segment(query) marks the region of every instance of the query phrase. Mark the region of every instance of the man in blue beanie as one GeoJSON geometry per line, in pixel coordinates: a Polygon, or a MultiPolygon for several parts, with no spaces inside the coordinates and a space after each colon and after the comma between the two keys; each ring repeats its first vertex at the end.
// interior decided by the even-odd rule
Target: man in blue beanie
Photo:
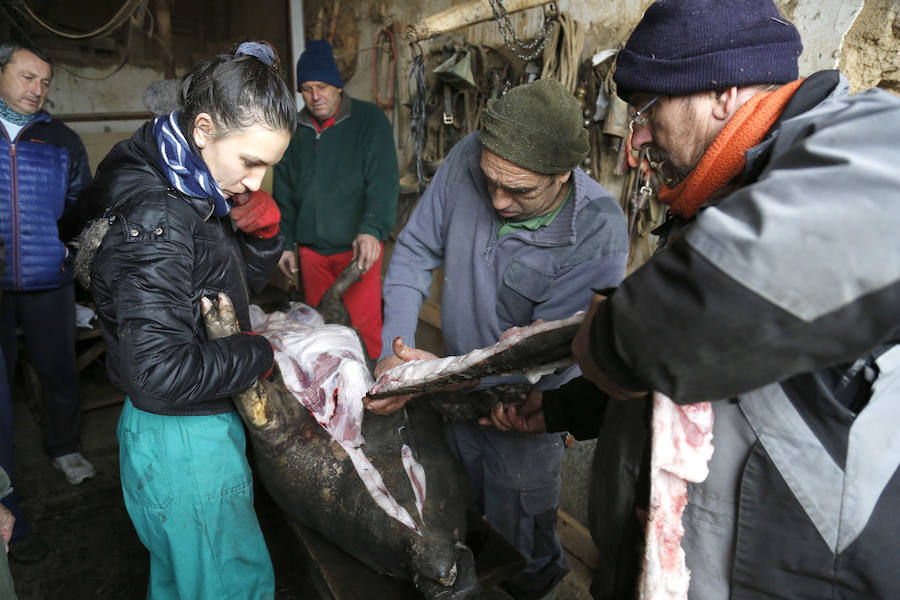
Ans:
{"type": "MultiPolygon", "coordinates": [[[[601,554],[592,589],[595,598],[650,597],[663,586],[675,598],[896,598],[900,574],[893,566],[900,551],[900,435],[900,213],[896,201],[900,187],[900,99],[878,88],[850,95],[847,79],[837,71],[822,71],[798,80],[799,35],[770,0],[661,0],[650,6],[619,54],[614,79],[620,96],[632,105],[632,149],[647,148],[666,176],[660,199],[669,206],[669,218],[659,232],[666,247],[625,280],[610,298],[596,297],[572,348],[585,376],[558,390],[532,395],[522,410],[495,409],[494,422],[519,431],[571,431],[577,438],[598,437],[591,493],[591,530],[601,554]],[[678,465],[689,453],[677,450],[663,428],[693,411],[707,411],[712,417],[712,460],[689,464],[707,474],[667,500],[687,505],[676,523],[665,523],[658,511],[667,499],[653,491],[667,475],[651,470],[667,447],[678,465]],[[668,539],[663,559],[650,553],[660,527],[682,527],[684,535],[668,539]],[[672,421],[664,420],[665,395],[675,402],[672,421]]],[[[692,447],[701,440],[697,430],[684,441],[692,447]]]]}
{"type": "Polygon", "coordinates": [[[306,303],[315,305],[345,267],[355,260],[364,273],[360,281],[352,285],[343,297],[353,324],[363,338],[370,358],[377,358],[381,351],[382,310],[381,297],[382,244],[394,227],[399,188],[397,158],[391,126],[383,112],[374,104],[351,98],[342,90],[343,82],[334,59],[331,45],[326,40],[311,40],[297,63],[297,84],[306,105],[298,117],[298,126],[288,149],[274,171],[273,195],[281,211],[281,228],[286,242],[279,266],[291,281],[297,276],[299,250],[299,269],[306,303]]]}

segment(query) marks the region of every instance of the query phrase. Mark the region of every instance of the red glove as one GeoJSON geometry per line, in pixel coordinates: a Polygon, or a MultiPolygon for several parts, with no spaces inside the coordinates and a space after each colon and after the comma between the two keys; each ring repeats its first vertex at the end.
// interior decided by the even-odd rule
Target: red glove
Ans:
{"type": "Polygon", "coordinates": [[[230,212],[231,217],[236,226],[243,231],[261,238],[266,239],[273,237],[278,233],[280,218],[280,212],[272,196],[261,190],[254,192],[245,193],[234,197],[234,205],[230,212]]]}

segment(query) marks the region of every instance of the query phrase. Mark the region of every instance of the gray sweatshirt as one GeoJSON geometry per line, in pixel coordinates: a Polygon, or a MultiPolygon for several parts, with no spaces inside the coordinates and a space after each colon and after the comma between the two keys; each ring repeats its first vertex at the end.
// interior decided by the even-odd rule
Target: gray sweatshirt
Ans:
{"type": "MultiPolygon", "coordinates": [[[[441,312],[443,334],[448,355],[457,355],[496,343],[501,333],[510,327],[527,325],[538,319],[550,320],[561,319],[588,308],[594,288],[616,287],[625,274],[628,244],[625,218],[614,197],[577,167],[571,175],[575,188],[553,222],[536,230],[519,230],[497,238],[501,220],[494,210],[480,168],[481,145],[478,131],[461,140],[449,153],[399,236],[383,286],[384,316],[382,359],[392,354],[391,342],[398,336],[412,347],[420,306],[429,293],[434,269],[444,266],[441,312]]],[[[537,386],[542,389],[557,387],[580,372],[574,366],[561,374],[546,376],[537,386]]]]}

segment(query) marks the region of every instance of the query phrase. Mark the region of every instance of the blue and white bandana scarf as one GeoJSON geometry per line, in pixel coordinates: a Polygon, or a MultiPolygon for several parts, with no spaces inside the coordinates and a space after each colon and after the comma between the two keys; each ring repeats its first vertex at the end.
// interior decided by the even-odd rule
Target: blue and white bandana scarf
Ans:
{"type": "Polygon", "coordinates": [[[171,184],[182,193],[199,198],[213,198],[215,203],[213,216],[223,216],[229,213],[231,206],[213,177],[204,161],[192,152],[178,125],[178,116],[180,111],[175,111],[170,114],[157,117],[154,121],[153,132],[161,154],[162,162],[161,166],[171,184]]]}

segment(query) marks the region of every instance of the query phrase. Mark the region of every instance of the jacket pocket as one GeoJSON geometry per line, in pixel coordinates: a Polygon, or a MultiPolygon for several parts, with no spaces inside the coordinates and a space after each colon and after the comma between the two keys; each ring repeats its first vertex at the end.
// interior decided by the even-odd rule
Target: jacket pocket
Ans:
{"type": "Polygon", "coordinates": [[[553,275],[526,264],[518,259],[514,259],[509,265],[503,275],[503,282],[498,293],[497,313],[502,325],[507,327],[527,325],[534,321],[532,317],[535,305],[545,301],[550,297],[554,279],[553,275]]]}
{"type": "Polygon", "coordinates": [[[166,450],[159,429],[142,432],[123,432],[121,436],[122,449],[120,470],[123,492],[132,502],[145,507],[159,509],[166,508],[174,499],[174,492],[168,473],[169,469],[166,450]]]}

